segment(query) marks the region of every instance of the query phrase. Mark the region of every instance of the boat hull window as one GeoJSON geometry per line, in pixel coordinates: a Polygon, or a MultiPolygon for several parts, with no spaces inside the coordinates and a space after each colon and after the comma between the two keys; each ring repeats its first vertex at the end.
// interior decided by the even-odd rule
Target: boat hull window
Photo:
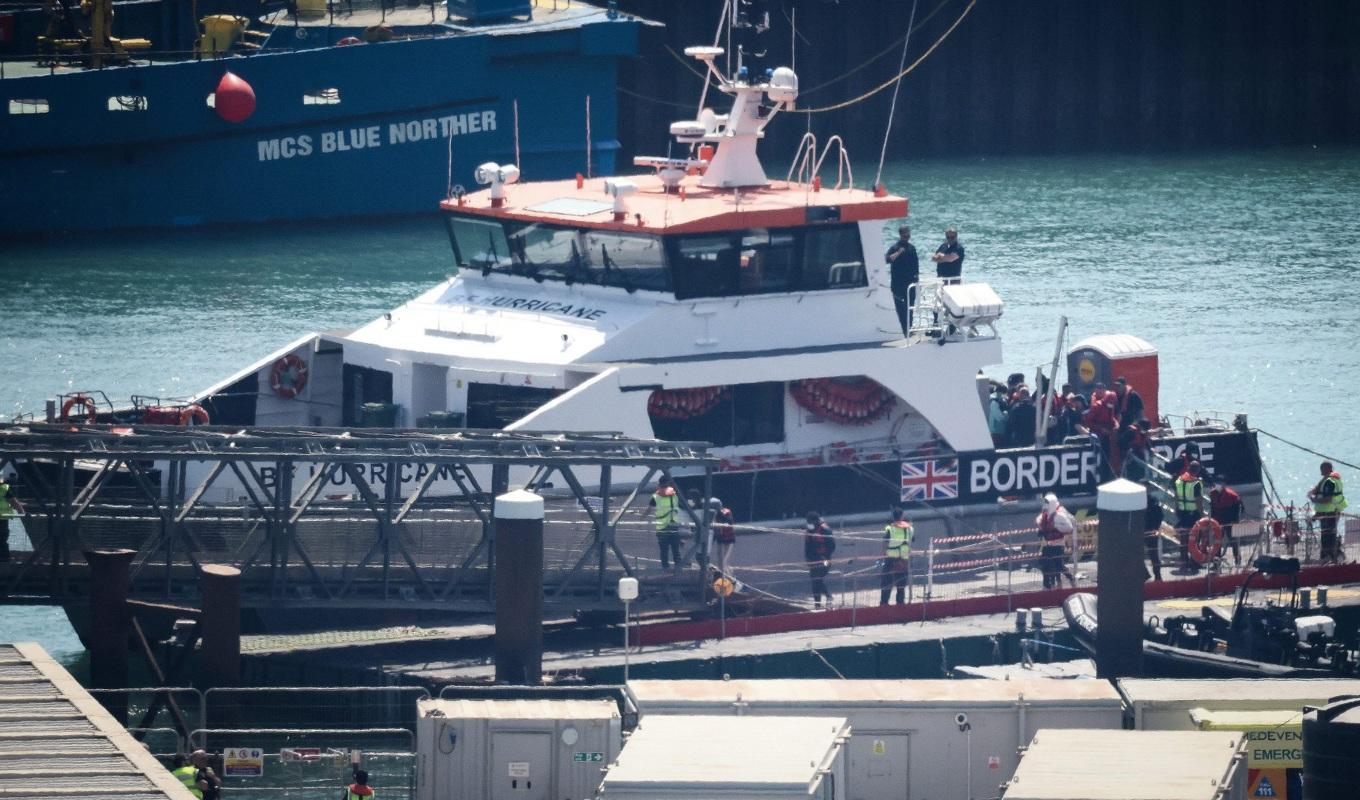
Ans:
{"type": "Polygon", "coordinates": [[[391,404],[393,399],[393,389],[392,376],[390,372],[346,364],[343,368],[343,389],[342,393],[343,415],[343,425],[348,426],[358,426],[363,424],[364,418],[363,406],[367,403],[391,404]]]}
{"type": "Polygon", "coordinates": [[[474,428],[499,429],[529,414],[561,394],[563,390],[557,389],[477,383],[469,383],[468,388],[467,415],[467,426],[474,428]]]}
{"type": "Polygon", "coordinates": [[[720,447],[783,442],[785,435],[785,384],[777,382],[766,382],[726,387],[697,387],[692,389],[662,390],[653,393],[649,401],[649,415],[655,437],[671,441],[704,441],[720,447]]]}
{"type": "Polygon", "coordinates": [[[711,234],[670,237],[668,250],[676,296],[680,299],[765,294],[868,286],[862,249],[856,225],[848,224],[784,229],[754,229],[730,234],[711,234]]]}

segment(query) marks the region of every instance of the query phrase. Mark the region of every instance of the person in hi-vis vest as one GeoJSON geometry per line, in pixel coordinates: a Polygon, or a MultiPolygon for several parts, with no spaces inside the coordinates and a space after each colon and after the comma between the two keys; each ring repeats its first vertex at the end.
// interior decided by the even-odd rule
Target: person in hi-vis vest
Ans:
{"type": "Polygon", "coordinates": [[[903,605],[906,601],[906,589],[909,579],[909,565],[910,547],[914,538],[914,528],[906,518],[904,510],[895,507],[892,511],[892,519],[884,529],[884,557],[882,563],[880,582],[881,583],[880,606],[887,606],[894,589],[896,594],[896,604],[903,605]]]}

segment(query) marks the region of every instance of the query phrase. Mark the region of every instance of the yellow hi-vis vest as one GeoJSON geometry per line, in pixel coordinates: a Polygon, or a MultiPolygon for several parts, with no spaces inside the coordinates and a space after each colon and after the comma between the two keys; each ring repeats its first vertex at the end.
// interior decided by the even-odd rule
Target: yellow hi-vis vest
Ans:
{"type": "Polygon", "coordinates": [[[1348,506],[1343,493],[1342,482],[1338,473],[1333,472],[1321,480],[1318,485],[1318,499],[1314,501],[1314,509],[1316,513],[1334,513],[1342,511],[1348,506]],[[1321,490],[1329,481],[1333,486],[1334,491],[1329,498],[1321,495],[1321,490]]]}
{"type": "Polygon", "coordinates": [[[1179,477],[1175,480],[1174,487],[1176,498],[1176,510],[1181,511],[1195,511],[1198,507],[1196,500],[1196,488],[1200,489],[1198,494],[1202,495],[1202,481],[1195,479],[1187,481],[1179,477]]]}
{"type": "Polygon", "coordinates": [[[669,494],[654,493],[652,499],[655,505],[655,527],[658,533],[678,524],[679,518],[679,494],[673,491],[669,494]]]}
{"type": "Polygon", "coordinates": [[[8,483],[0,484],[0,518],[7,518],[15,516],[15,512],[8,498],[11,486],[8,483]]]}
{"type": "Polygon", "coordinates": [[[886,526],[885,530],[886,540],[885,557],[906,559],[909,555],[910,541],[915,532],[910,522],[896,521],[886,526]]]}
{"type": "Polygon", "coordinates": [[[203,798],[203,792],[199,789],[195,778],[197,770],[193,765],[184,765],[173,770],[172,774],[183,784],[185,788],[197,798],[203,798]]]}

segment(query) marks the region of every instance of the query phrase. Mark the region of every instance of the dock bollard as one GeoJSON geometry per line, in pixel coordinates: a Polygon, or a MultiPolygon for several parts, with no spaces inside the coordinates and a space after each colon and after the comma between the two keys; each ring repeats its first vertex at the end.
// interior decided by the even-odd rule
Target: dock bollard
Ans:
{"type": "MultiPolygon", "coordinates": [[[[88,642],[91,686],[98,689],[127,689],[129,640],[131,633],[131,614],[127,604],[130,585],[130,568],[135,552],[129,549],[98,549],[83,552],[90,570],[88,642]]],[[[120,723],[127,724],[128,696],[122,692],[98,696],[100,702],[120,723]]]]}
{"type": "Polygon", "coordinates": [[[202,600],[201,623],[201,657],[198,671],[201,686],[211,687],[240,685],[241,677],[241,631],[240,570],[227,565],[204,564],[200,570],[199,583],[202,600]]]}
{"type": "Polygon", "coordinates": [[[1099,521],[1097,547],[1097,607],[1100,615],[1096,635],[1096,655],[1097,673],[1100,678],[1136,677],[1142,674],[1143,611],[1144,581],[1142,524],[1147,502],[1147,491],[1142,485],[1121,478],[1098,487],[1097,505],[1099,521]]]}
{"type": "Polygon", "coordinates": [[[540,496],[524,490],[517,490],[495,497],[494,509],[496,575],[495,580],[495,623],[494,646],[496,683],[538,685],[542,679],[543,557],[544,502],[540,496]]]}

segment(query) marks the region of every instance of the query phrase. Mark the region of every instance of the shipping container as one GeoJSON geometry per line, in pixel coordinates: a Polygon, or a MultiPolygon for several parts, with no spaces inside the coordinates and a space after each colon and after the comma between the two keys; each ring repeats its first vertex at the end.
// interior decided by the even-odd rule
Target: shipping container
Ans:
{"type": "Polygon", "coordinates": [[[1244,736],[1229,732],[1141,731],[1111,731],[1041,729],[1023,753],[1018,769],[1003,788],[1004,800],[1246,800],[1244,736]]]}
{"type": "Polygon", "coordinates": [[[608,699],[518,699],[514,700],[426,699],[418,703],[417,742],[421,763],[417,800],[445,800],[449,798],[474,798],[478,800],[579,800],[591,797],[597,789],[605,767],[616,758],[622,743],[621,721],[617,703],[608,699]]]}
{"type": "Polygon", "coordinates": [[[1301,710],[1304,705],[1323,706],[1330,698],[1345,695],[1360,695],[1360,679],[1141,679],[1125,678],[1116,682],[1126,705],[1126,726],[1138,730],[1195,730],[1199,726],[1191,719],[1190,711],[1198,707],[1210,711],[1242,711],[1301,710]]]}
{"type": "Polygon", "coordinates": [[[847,750],[846,800],[968,800],[966,788],[971,774],[974,785],[997,787],[1011,777],[1018,762],[1018,750],[1041,728],[1121,728],[1121,697],[1106,680],[1019,678],[1010,680],[830,680],[634,681],[629,686],[643,719],[660,714],[826,715],[847,717],[853,731],[847,750]]]}
{"type": "Polygon", "coordinates": [[[844,746],[851,732],[844,717],[741,717],[725,716],[653,715],[643,718],[629,738],[616,764],[610,765],[600,789],[599,800],[655,800],[659,798],[701,798],[705,800],[731,800],[757,798],[764,800],[844,800],[846,783],[844,746]]]}
{"type": "Polygon", "coordinates": [[[1248,794],[1254,796],[1298,800],[1302,795],[1302,738],[1300,726],[1303,707],[1324,705],[1329,698],[1347,694],[1360,694],[1360,680],[1350,679],[1183,679],[1121,679],[1118,684],[1126,705],[1125,726],[1139,731],[1215,729],[1240,731],[1247,739],[1248,794]]]}

